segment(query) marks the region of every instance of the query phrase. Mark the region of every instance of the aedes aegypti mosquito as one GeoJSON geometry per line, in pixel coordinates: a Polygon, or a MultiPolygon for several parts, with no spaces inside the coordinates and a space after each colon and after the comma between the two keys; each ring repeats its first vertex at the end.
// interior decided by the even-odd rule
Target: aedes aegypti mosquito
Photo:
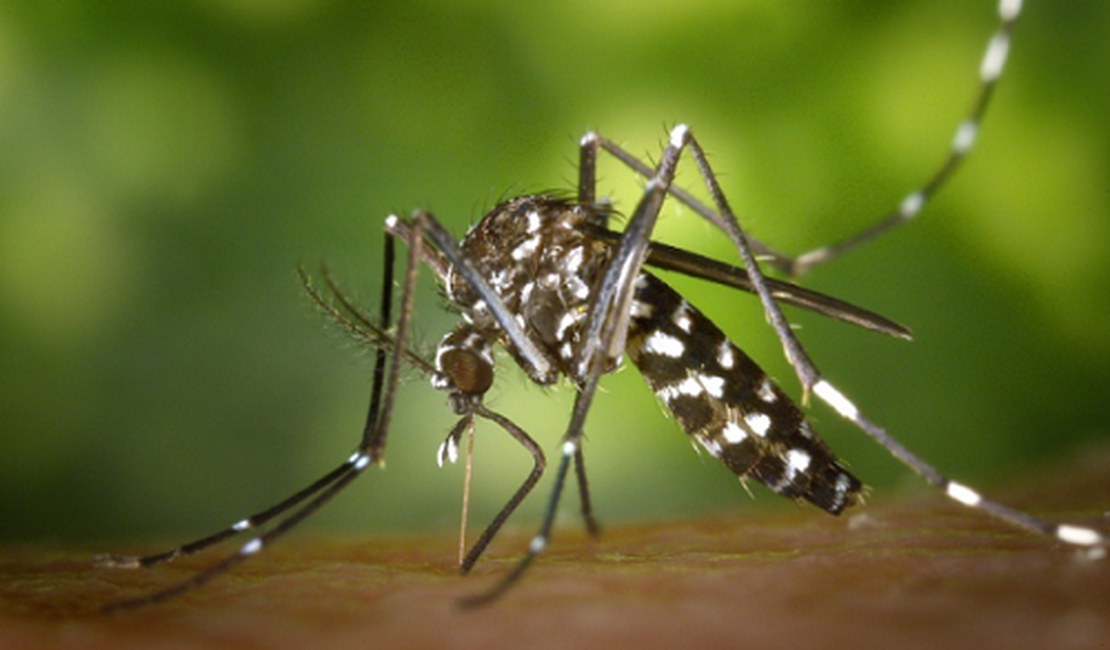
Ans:
{"type": "Polygon", "coordinates": [[[534,457],[533,470],[460,561],[463,573],[471,569],[498,531],[534,486],[547,465],[541,448],[521,427],[482,404],[494,376],[493,348],[500,344],[535,383],[547,386],[565,377],[578,389],[561,445],[554,486],[538,531],[516,567],[488,590],[466,601],[471,605],[495,599],[519,579],[548,543],[556,508],[573,466],[587,528],[597,530],[590,504],[581,442],[599,381],[627,356],[687,434],[742,479],[755,479],[777,493],[837,515],[861,500],[862,486],[811,428],[802,410],[700,311],[644,267],[668,269],[756,294],[806,395],[815,395],[951,499],[1022,528],[1102,554],[1108,537],[1089,527],[1050,523],[987,499],[966,485],[947,479],[864,416],[858,407],[819,373],[780,310],[785,303],[895,337],[910,338],[907,328],[859,307],[764,275],[761,263],[794,277],[916,216],[970,150],[990,96],[1004,67],[1021,0],[1000,0],[999,22],[980,64],[978,91],[971,109],[956,131],[948,156],[932,177],[876,225],[842,242],[791,258],[764,245],[743,232],[696,137],[684,124],[672,128],[658,164],[648,166],[596,132],[581,138],[578,189],[574,198],[540,194],[512,198],[494,207],[457,242],[430,213],[418,212],[410,219],[388,217],[382,302],[377,320],[367,315],[347,298],[324,269],[330,299],[321,294],[302,271],[301,281],[316,304],[355,336],[376,348],[369,413],[360,444],[345,462],[292,496],[213,535],[153,556],[103,558],[104,565],[147,568],[270,524],[275,524],[205,571],[158,593],[108,606],[117,610],[163,601],[205,583],[262,550],[315,511],[370,467],[383,461],[400,369],[407,363],[428,375],[460,418],[439,449],[439,461],[456,460],[462,436],[480,419],[499,425],[534,457]],[[738,268],[651,240],[660,208],[669,194],[728,235],[743,265],[738,268]],[[463,319],[439,344],[432,362],[407,348],[417,270],[422,264],[431,267],[463,319]],[[611,208],[595,194],[596,162],[603,150],[647,179],[644,192],[621,233],[608,229],[611,208]],[[714,205],[708,206],[671,183],[682,153],[692,156],[714,205]],[[396,323],[391,319],[395,240],[408,246],[396,323]]]}

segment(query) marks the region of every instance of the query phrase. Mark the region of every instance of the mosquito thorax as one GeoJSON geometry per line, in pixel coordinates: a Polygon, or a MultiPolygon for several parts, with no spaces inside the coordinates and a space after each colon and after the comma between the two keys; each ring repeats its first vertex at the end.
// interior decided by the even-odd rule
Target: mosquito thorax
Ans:
{"type": "MultiPolygon", "coordinates": [[[[583,329],[594,284],[602,275],[611,253],[610,245],[587,236],[583,223],[603,224],[608,214],[578,205],[569,200],[548,195],[530,195],[511,199],[496,206],[468,231],[459,244],[461,251],[483,271],[490,284],[528,337],[548,359],[554,371],[530,378],[542,385],[551,385],[562,374],[571,375],[571,362],[577,358],[584,334],[583,329]]],[[[449,273],[446,282],[447,295],[460,310],[462,317],[491,342],[501,343],[522,367],[527,367],[518,350],[505,337],[503,332],[471,285],[458,274],[449,273]]]]}

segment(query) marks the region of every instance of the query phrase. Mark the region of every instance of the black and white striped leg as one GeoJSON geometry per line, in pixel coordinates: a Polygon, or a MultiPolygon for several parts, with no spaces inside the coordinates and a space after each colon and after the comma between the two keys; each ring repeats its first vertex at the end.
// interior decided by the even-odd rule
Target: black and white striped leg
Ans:
{"type": "Polygon", "coordinates": [[[574,465],[580,498],[580,512],[588,533],[593,537],[599,536],[601,532],[601,527],[594,514],[590,497],[583,453],[579,445],[575,451],[574,465]]]}
{"type": "MultiPolygon", "coordinates": [[[[360,446],[345,462],[304,489],[268,509],[244,519],[217,533],[164,553],[143,557],[112,557],[101,559],[100,564],[113,567],[134,568],[151,566],[187,554],[193,553],[236,535],[253,530],[291,511],[287,516],[263,534],[254,537],[241,546],[238,551],[186,580],[146,596],[114,602],[103,608],[104,612],[117,612],[167,601],[208,582],[259,552],[311,515],[345,488],[371,464],[380,463],[384,456],[385,438],[392,412],[400,365],[406,353],[402,345],[394,345],[390,355],[388,377],[385,370],[387,355],[380,347],[376,355],[371,396],[366,426],[360,446]]],[[[404,340],[412,310],[413,294],[420,255],[420,239],[410,243],[408,264],[401,299],[401,312],[396,325],[397,340],[404,340]]],[[[387,238],[385,259],[387,266],[381,313],[383,330],[390,319],[393,251],[393,241],[387,238]]]]}
{"type": "Polygon", "coordinates": [[[978,88],[971,108],[958,125],[952,138],[948,154],[933,174],[922,186],[906,195],[895,209],[872,226],[839,242],[803,253],[792,258],[775,252],[768,263],[792,276],[797,277],[820,265],[909,221],[918,215],[923,207],[948,180],[966,157],[976,141],[982,120],[994,90],[1003,72],[1008,57],[1013,30],[1020,15],[1023,0],[1000,0],[997,7],[999,24],[987,45],[978,70],[978,88]]]}
{"type": "MultiPolygon", "coordinates": [[[[685,125],[678,125],[671,131],[670,142],[660,163],[660,169],[668,162],[667,153],[672,151],[675,159],[669,162],[672,166],[676,164],[679,153],[688,146],[691,154],[709,191],[716,210],[710,209],[687,193],[674,188],[668,180],[662,191],[673,195],[722,230],[731,240],[740,257],[753,293],[759,296],[766,315],[778,337],[786,355],[801,382],[804,393],[808,394],[819,377],[817,369],[793,333],[756,260],[753,244],[741,228],[726,199],[699,143],[685,125]]],[[[643,174],[645,166],[615,144],[592,131],[583,138],[583,149],[603,149],[643,174]]],[[[633,231],[631,221],[621,238],[622,244],[631,239],[643,237],[650,238],[650,229],[654,224],[654,217],[641,232],[633,231]]],[[[650,176],[646,197],[655,195],[653,185],[658,177],[658,170],[650,176]]],[[[623,335],[618,342],[623,344],[623,335]]],[[[586,183],[592,179],[582,179],[586,183]]],[[[588,158],[584,151],[583,159],[588,158]]]]}
{"type": "Polygon", "coordinates": [[[945,477],[933,467],[912,453],[882,428],[865,418],[854,404],[836,388],[824,379],[820,379],[814,386],[814,393],[845,418],[889,451],[894,457],[917,473],[930,484],[961,505],[982,510],[996,518],[1035,533],[1053,537],[1066,544],[1093,549],[1099,555],[1104,554],[1110,540],[1106,535],[1092,528],[1070,524],[1055,524],[985,498],[977,491],[968,486],[945,477]]]}
{"type": "MultiPolygon", "coordinates": [[[[771,267],[792,277],[797,277],[822,264],[915,218],[929,201],[945,184],[970,152],[977,138],[983,116],[1007,62],[1013,30],[1021,14],[1022,0],[999,0],[997,7],[999,22],[986,47],[978,69],[979,84],[970,109],[956,127],[947,155],[924,184],[905,195],[896,208],[870,227],[837,243],[820,247],[798,255],[790,255],[773,249],[755,239],[749,239],[750,248],[771,267]]],[[[672,196],[698,214],[727,232],[727,227],[721,215],[688,192],[676,186],[667,189],[672,196]]],[[[650,178],[653,172],[651,168],[616,144],[602,138],[597,138],[596,144],[645,178],[650,178]]]]}
{"type": "MultiPolygon", "coordinates": [[[[776,301],[767,288],[761,271],[731,210],[702,151],[692,136],[689,147],[726,226],[726,232],[734,242],[752,282],[763,303],[768,318],[782,343],[788,360],[794,368],[806,392],[810,391],[891,452],[894,456],[952,499],[966,506],[976,508],[1019,527],[1035,532],[1055,537],[1063,542],[1079,546],[1103,548],[1108,544],[1106,536],[1092,529],[1068,524],[1060,525],[1050,523],[984,498],[971,488],[946,478],[891,437],[882,428],[865,418],[856,406],[822,376],[786,322],[776,301]]],[[[988,47],[989,69],[1000,71],[1005,52],[990,53],[1006,45],[988,47]]],[[[1008,26],[993,39],[992,43],[1008,43],[1008,26]]]]}
{"type": "MultiPolygon", "coordinates": [[[[689,130],[681,125],[672,130],[670,139],[651,178],[601,279],[591,295],[586,327],[586,333],[573,366],[578,390],[563,442],[562,452],[550,498],[540,528],[532,540],[526,553],[516,566],[490,589],[462,601],[463,606],[476,606],[494,601],[516,583],[547,546],[558,506],[571,464],[581,457],[580,449],[586,417],[592,404],[601,375],[622,352],[629,325],[635,278],[644,262],[653,227],[672,181],[679,157],[689,142],[689,130]]],[[[579,197],[592,195],[592,178],[582,177],[581,184],[587,186],[586,192],[580,191],[579,197]]],[[[594,146],[592,133],[583,138],[583,149],[594,146]]],[[[583,489],[583,514],[589,513],[587,492],[583,489]]],[[[580,487],[585,488],[585,482],[580,478],[580,487]]],[[[587,522],[592,521],[592,515],[587,515],[587,522]]]]}
{"type": "MultiPolygon", "coordinates": [[[[801,381],[805,395],[811,392],[891,452],[894,456],[952,499],[966,506],[976,508],[1019,527],[1056,538],[1068,544],[1105,549],[1107,537],[1094,529],[1068,524],[1056,525],[986,499],[967,486],[946,478],[891,437],[881,428],[864,417],[856,406],[822,376],[789,326],[752,252],[752,248],[733,215],[702,150],[693,136],[686,131],[682,137],[687,142],[716,207],[716,218],[711,220],[728,234],[739,254],[754,290],[760,296],[767,317],[779,338],[787,358],[801,381]]],[[[1002,2],[1003,25],[993,39],[983,65],[985,85],[992,86],[1001,70],[1011,26],[1019,6],[1011,2],[1002,2]]],[[[975,121],[985,102],[985,98],[976,103],[979,108],[960,130],[957,138],[957,159],[965,153],[973,138],[975,121]]],[[[591,133],[588,140],[609,151],[617,150],[614,144],[591,133]]],[[[951,172],[945,171],[929,187],[931,192],[951,172]]],[[[678,127],[672,133],[672,141],[684,127],[678,127]]],[[[911,198],[908,203],[918,202],[911,198]]]]}

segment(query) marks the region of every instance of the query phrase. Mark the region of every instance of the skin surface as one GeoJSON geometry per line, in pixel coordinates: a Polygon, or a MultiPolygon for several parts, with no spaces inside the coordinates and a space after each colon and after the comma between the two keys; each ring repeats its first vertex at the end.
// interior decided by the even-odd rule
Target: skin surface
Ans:
{"type": "MultiPolygon", "coordinates": [[[[507,569],[527,543],[529,530],[519,526],[498,538],[470,578],[459,578],[454,572],[451,535],[334,540],[302,537],[277,546],[201,589],[166,604],[110,616],[98,614],[97,607],[112,600],[151,592],[208,564],[210,556],[187,558],[148,572],[93,568],[91,550],[41,547],[7,548],[0,557],[0,648],[304,648],[309,642],[318,647],[564,647],[589,643],[588,647],[811,647],[817,639],[822,647],[980,648],[1089,648],[1110,641],[1110,563],[1042,538],[1015,531],[923,490],[911,496],[876,496],[841,520],[811,512],[734,513],[702,520],[614,526],[594,542],[571,525],[558,528],[549,551],[519,586],[493,606],[466,611],[455,600],[487,586],[507,569]]],[[[1088,453],[1048,473],[1034,472],[1000,497],[1045,515],[1105,528],[1110,490],[1110,453],[1088,453]]]]}

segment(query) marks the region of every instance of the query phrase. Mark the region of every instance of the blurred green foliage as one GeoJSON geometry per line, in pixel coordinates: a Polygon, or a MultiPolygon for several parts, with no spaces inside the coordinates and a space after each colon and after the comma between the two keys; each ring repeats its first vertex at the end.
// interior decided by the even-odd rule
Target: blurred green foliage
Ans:
{"type": "MultiPolygon", "coordinates": [[[[995,21],[992,1],[824,2],[741,1],[528,3],[478,0],[451,3],[212,0],[154,3],[8,0],[0,14],[0,535],[6,539],[80,540],[209,532],[283,496],[343,460],[361,431],[370,359],[313,310],[296,285],[293,268],[326,257],[353,294],[370,306],[379,294],[381,221],[387,213],[428,207],[458,233],[503,195],[573,186],[577,137],[591,127],[647,156],[658,151],[667,125],[686,121],[709,150],[735,208],[757,238],[795,252],[847,235],[892,207],[939,163],[973,93],[979,57],[995,21]]],[[[972,158],[919,221],[807,277],[806,282],[913,326],[918,340],[908,345],[799,313],[802,339],[830,378],[905,443],[956,476],[979,483],[1021,480],[1029,468],[1106,440],[1110,417],[1110,289],[1109,4],[1087,1],[1030,4],[1017,32],[1010,63],[972,158]]],[[[751,505],[733,477],[709,458],[699,458],[631,368],[609,378],[590,421],[586,457],[603,521],[684,516],[751,505]]],[[[385,471],[372,471],[321,516],[316,529],[451,528],[457,516],[461,469],[436,470],[433,453],[453,421],[440,395],[415,375],[405,384],[385,471]]],[[[676,280],[792,393],[798,389],[753,299],[676,280]]],[[[538,390],[506,363],[489,398],[552,450],[566,420],[570,389],[538,390]]],[[[490,426],[477,437],[474,522],[485,522],[527,472],[528,456],[490,426]]],[[[813,415],[830,441],[880,494],[913,477],[820,405],[813,415]]],[[[727,245],[687,211],[671,211],[658,236],[730,259],[727,245]]],[[[418,340],[430,347],[452,324],[429,280],[418,305],[418,340]]],[[[627,210],[642,184],[611,162],[603,165],[601,189],[627,210]]],[[[533,498],[516,522],[528,524],[543,498],[533,498]]],[[[679,182],[696,187],[696,172],[686,167],[679,182]]],[[[758,504],[784,503],[757,488],[758,504]]]]}

